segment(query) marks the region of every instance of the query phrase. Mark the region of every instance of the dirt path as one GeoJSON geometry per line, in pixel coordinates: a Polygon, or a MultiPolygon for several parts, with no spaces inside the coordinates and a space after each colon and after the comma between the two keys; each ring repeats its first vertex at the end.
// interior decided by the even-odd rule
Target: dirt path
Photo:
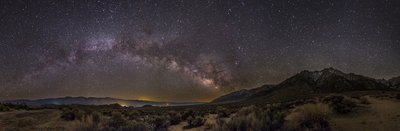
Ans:
{"type": "Polygon", "coordinates": [[[370,99],[371,104],[365,106],[358,109],[357,112],[348,115],[340,116],[333,116],[330,121],[334,130],[347,131],[352,131],[356,130],[357,131],[398,131],[400,128],[400,101],[396,100],[387,100],[372,98],[370,99]]]}

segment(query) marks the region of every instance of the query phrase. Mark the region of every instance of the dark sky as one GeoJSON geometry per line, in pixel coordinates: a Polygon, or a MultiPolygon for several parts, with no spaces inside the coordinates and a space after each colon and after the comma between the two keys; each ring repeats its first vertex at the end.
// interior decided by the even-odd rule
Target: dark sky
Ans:
{"type": "Polygon", "coordinates": [[[32,99],[50,97],[75,96],[105,96],[129,99],[135,99],[185,101],[207,101],[225,93],[238,89],[255,87],[264,84],[276,84],[302,70],[319,70],[330,66],[346,72],[351,72],[376,78],[389,78],[400,75],[400,0],[220,0],[131,0],[0,0],[0,99],[15,99],[25,98],[32,99]]]}

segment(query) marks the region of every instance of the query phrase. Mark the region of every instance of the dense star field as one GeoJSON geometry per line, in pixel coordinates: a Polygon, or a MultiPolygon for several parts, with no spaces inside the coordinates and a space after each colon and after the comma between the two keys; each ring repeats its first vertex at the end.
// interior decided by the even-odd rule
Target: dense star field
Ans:
{"type": "Polygon", "coordinates": [[[67,96],[104,96],[128,99],[159,100],[164,101],[208,101],[228,92],[240,89],[254,87],[264,84],[276,84],[302,70],[317,70],[328,67],[333,67],[341,70],[378,78],[388,79],[400,75],[400,0],[219,0],[96,0],[0,0],[0,100],[25,98],[30,99],[67,96]]]}

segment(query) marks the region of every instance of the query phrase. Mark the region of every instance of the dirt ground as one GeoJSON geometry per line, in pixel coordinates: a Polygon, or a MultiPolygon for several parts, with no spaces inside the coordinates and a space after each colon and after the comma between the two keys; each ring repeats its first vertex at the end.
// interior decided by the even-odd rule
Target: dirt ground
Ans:
{"type": "Polygon", "coordinates": [[[331,117],[330,122],[334,130],[341,131],[396,131],[400,130],[400,101],[391,99],[384,99],[370,98],[369,100],[371,104],[367,105],[363,105],[363,107],[357,108],[356,112],[346,115],[335,115],[331,117]]]}

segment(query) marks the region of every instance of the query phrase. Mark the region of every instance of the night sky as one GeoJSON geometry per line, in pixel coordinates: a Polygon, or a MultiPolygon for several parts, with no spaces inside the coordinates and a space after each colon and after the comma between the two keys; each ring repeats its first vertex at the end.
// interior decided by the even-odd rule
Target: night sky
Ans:
{"type": "Polygon", "coordinates": [[[88,96],[167,101],[209,101],[220,95],[236,90],[255,87],[265,84],[276,84],[303,70],[319,70],[330,66],[346,72],[351,72],[376,78],[388,79],[400,75],[400,0],[260,0],[256,1],[244,0],[131,0],[0,0],[0,100],[9,99],[33,99],[51,97],[76,96],[88,96]]]}

